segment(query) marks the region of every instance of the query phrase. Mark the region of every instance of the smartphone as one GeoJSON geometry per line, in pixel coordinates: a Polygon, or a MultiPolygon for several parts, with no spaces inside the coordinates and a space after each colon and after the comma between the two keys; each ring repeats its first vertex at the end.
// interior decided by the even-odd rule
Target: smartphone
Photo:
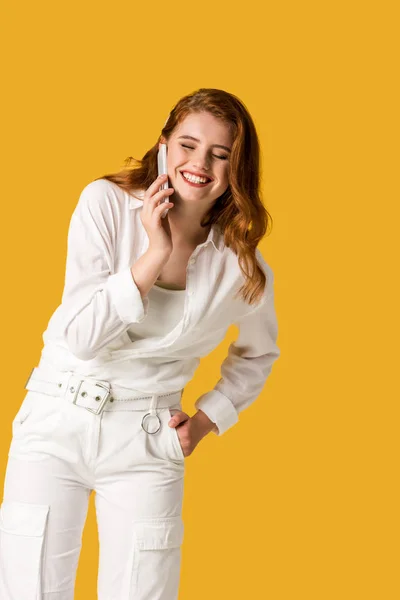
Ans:
{"type": "MultiPolygon", "coordinates": [[[[167,174],[167,144],[161,144],[159,149],[157,158],[158,166],[158,175],[167,174]]],[[[160,186],[159,191],[166,189],[169,187],[168,179],[160,186]]],[[[169,209],[167,209],[162,213],[161,218],[165,218],[167,214],[169,209]]],[[[169,196],[167,196],[164,201],[168,203],[170,200],[169,196]]]]}

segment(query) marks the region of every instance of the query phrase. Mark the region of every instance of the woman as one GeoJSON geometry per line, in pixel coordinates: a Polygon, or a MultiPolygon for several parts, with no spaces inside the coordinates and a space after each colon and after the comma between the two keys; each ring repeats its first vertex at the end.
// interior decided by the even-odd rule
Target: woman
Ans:
{"type": "Polygon", "coordinates": [[[257,398],[279,354],[272,271],[256,247],[266,232],[269,216],[259,197],[259,145],[254,124],[244,105],[233,95],[219,89],[201,89],[181,99],[171,112],[157,142],[133,168],[128,163],[122,172],[95,179],[84,188],[70,221],[65,285],[61,304],[53,314],[43,335],[44,344],[38,367],[34,368],[25,387],[28,391],[15,418],[7,468],[0,522],[0,597],[4,600],[26,600],[50,593],[52,600],[72,600],[89,494],[94,490],[100,545],[98,600],[172,600],[178,597],[183,530],[182,507],[185,460],[209,431],[221,435],[238,421],[238,414],[257,398]],[[181,398],[185,384],[192,378],[201,358],[213,350],[222,340],[233,322],[240,331],[221,367],[221,378],[213,389],[198,398],[192,417],[182,410],[181,398]],[[166,178],[157,177],[157,153],[161,142],[167,144],[169,189],[160,189],[166,178]]]}

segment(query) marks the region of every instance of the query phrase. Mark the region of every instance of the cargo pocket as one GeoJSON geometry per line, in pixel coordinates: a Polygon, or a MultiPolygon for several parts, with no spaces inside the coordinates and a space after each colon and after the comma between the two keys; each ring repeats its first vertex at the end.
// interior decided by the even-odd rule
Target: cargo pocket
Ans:
{"type": "Polygon", "coordinates": [[[128,600],[135,600],[141,598],[156,598],[160,600],[174,600],[178,598],[179,581],[180,577],[181,547],[183,540],[184,526],[182,518],[179,514],[179,516],[133,521],[133,544],[128,579],[128,589],[124,596],[128,600]]]}
{"type": "Polygon", "coordinates": [[[31,504],[4,500],[0,507],[0,599],[5,600],[39,600],[41,596],[41,574],[45,531],[49,509],[49,505],[31,504]]]}

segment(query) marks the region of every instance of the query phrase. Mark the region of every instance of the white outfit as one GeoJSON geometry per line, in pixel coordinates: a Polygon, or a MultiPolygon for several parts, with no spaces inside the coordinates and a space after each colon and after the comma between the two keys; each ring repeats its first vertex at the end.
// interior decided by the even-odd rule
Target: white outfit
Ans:
{"type": "MultiPolygon", "coordinates": [[[[166,334],[132,342],[127,330],[134,331],[135,324],[145,320],[149,309],[149,297],[142,298],[131,273],[131,267],[148,248],[149,240],[140,218],[142,201],[123,191],[116,185],[103,179],[90,182],[83,190],[70,222],[65,283],[62,302],[53,314],[43,335],[44,344],[40,363],[108,380],[115,385],[130,388],[134,387],[141,392],[162,392],[180,390],[191,380],[202,357],[210,353],[224,338],[232,322],[239,326],[239,334],[221,367],[221,378],[213,388],[196,400],[195,407],[204,411],[217,426],[220,435],[238,421],[238,413],[249,406],[259,395],[280,352],[276,344],[277,325],[274,307],[273,272],[257,248],[257,258],[268,279],[262,300],[258,305],[249,305],[234,295],[244,282],[236,256],[224,243],[223,237],[216,225],[211,228],[207,240],[192,252],[187,269],[187,282],[183,317],[173,330],[166,334]]],[[[143,197],[144,192],[140,189],[135,195],[143,197]]]]}
{"type": "Polygon", "coordinates": [[[43,335],[44,344],[39,364],[27,383],[27,392],[15,418],[0,515],[0,600],[72,600],[75,577],[89,494],[94,489],[100,540],[98,600],[175,600],[178,595],[181,544],[183,537],[182,512],[184,457],[177,430],[167,425],[173,411],[182,410],[181,397],[186,383],[191,380],[202,356],[209,354],[222,340],[230,324],[238,324],[239,333],[221,367],[221,378],[213,388],[194,402],[216,425],[213,431],[220,436],[238,421],[238,414],[257,398],[280,352],[276,344],[277,324],[274,307],[273,274],[257,248],[257,258],[268,280],[261,302],[251,307],[235,294],[244,282],[235,253],[225,246],[221,231],[213,224],[206,242],[197,246],[189,260],[185,290],[167,290],[155,285],[143,299],[129,269],[148,248],[148,237],[140,219],[143,189],[132,195],[105,179],[90,182],[83,190],[70,222],[65,284],[61,303],[54,312],[43,335]],[[153,418],[157,429],[148,428],[153,418]]]}

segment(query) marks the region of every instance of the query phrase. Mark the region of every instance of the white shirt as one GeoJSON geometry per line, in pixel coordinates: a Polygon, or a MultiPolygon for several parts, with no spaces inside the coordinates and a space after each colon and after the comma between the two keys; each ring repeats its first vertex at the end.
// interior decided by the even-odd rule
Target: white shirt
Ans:
{"type": "Polygon", "coordinates": [[[201,395],[195,402],[196,409],[201,409],[218,426],[212,430],[220,436],[238,421],[238,415],[258,397],[280,351],[276,344],[277,323],[274,305],[273,272],[257,247],[256,257],[268,280],[261,302],[250,306],[239,296],[233,297],[244,281],[236,254],[225,245],[220,229],[213,223],[206,241],[196,247],[189,260],[182,318],[167,332],[132,341],[130,333],[148,317],[151,299],[150,294],[142,298],[131,272],[131,267],[148,248],[149,240],[140,218],[144,190],[129,194],[107,179],[91,181],[82,191],[69,224],[65,284],[61,303],[53,314],[43,335],[44,344],[39,365],[65,371],[72,370],[83,375],[110,381],[113,387],[131,388],[143,393],[165,393],[181,390],[193,376],[202,356],[208,355],[224,338],[230,324],[236,324],[239,329],[238,337],[231,345],[221,367],[221,377],[212,390],[201,395]]]}

